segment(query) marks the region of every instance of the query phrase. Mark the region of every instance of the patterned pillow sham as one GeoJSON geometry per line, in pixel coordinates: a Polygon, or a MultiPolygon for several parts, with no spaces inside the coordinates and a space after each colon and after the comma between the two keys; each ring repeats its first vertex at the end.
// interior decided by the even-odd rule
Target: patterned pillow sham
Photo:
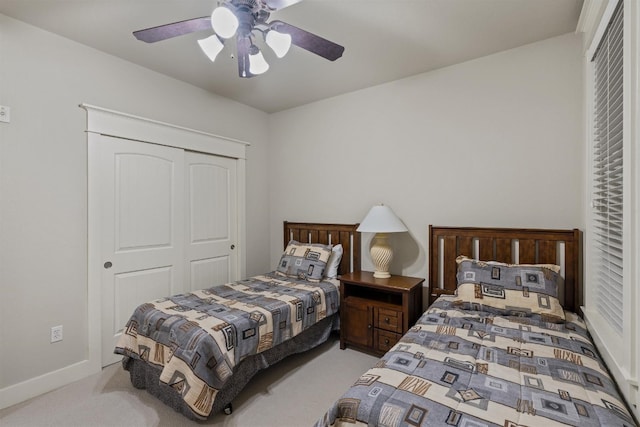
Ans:
{"type": "Polygon", "coordinates": [[[331,245],[313,244],[305,244],[292,240],[288,244],[279,262],[276,272],[284,276],[317,282],[321,280],[322,278],[332,251],[331,245]]]}
{"type": "Polygon", "coordinates": [[[545,321],[556,323],[564,322],[565,318],[564,311],[558,298],[558,290],[563,280],[560,274],[560,267],[552,264],[539,264],[535,265],[521,264],[509,264],[474,260],[465,256],[459,256],[456,260],[458,265],[457,280],[457,305],[464,309],[484,311],[502,315],[510,315],[526,317],[536,314],[541,315],[545,321]]]}

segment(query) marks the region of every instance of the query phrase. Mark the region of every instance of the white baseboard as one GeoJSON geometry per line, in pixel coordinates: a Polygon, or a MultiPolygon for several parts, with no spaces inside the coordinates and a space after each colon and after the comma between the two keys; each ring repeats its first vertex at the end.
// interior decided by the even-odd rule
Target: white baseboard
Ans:
{"type": "Polygon", "coordinates": [[[16,404],[79,380],[96,373],[100,372],[100,368],[99,363],[91,363],[88,359],[74,364],[10,386],[0,389],[0,410],[16,404]]]}

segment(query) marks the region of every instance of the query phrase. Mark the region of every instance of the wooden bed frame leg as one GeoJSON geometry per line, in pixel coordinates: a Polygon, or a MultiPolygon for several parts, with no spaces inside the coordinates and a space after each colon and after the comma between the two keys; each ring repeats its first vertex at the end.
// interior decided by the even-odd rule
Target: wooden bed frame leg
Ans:
{"type": "Polygon", "coordinates": [[[232,405],[233,404],[229,403],[224,407],[224,413],[227,415],[231,415],[233,411],[232,405]]]}

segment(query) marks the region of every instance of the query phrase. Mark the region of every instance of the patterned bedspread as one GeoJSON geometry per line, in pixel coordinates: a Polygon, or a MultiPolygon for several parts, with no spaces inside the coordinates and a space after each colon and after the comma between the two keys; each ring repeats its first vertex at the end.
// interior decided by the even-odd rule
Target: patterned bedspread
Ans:
{"type": "Polygon", "coordinates": [[[336,285],[328,281],[316,283],[269,274],[246,280],[158,300],[140,305],[131,316],[115,349],[115,353],[142,360],[162,368],[160,380],[174,388],[197,415],[205,417],[210,413],[216,394],[231,377],[235,366],[248,356],[263,352],[302,332],[321,320],[337,312],[339,304],[339,293],[336,285]]]}
{"type": "Polygon", "coordinates": [[[565,425],[586,427],[595,426],[635,426],[586,331],[584,322],[574,313],[566,313],[566,323],[545,323],[538,317],[502,317],[484,312],[455,309],[452,303],[454,297],[443,296],[436,301],[409,332],[342,396],[316,425],[437,426],[479,427],[483,426],[526,427],[565,425]]]}

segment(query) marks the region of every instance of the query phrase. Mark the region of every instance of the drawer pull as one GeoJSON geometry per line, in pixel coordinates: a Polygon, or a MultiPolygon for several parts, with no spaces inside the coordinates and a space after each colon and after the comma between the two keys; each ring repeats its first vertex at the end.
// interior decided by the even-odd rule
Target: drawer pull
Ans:
{"type": "Polygon", "coordinates": [[[389,340],[387,337],[385,340],[385,344],[388,345],[389,345],[389,340]]]}
{"type": "Polygon", "coordinates": [[[370,323],[368,326],[368,329],[371,329],[372,327],[372,326],[370,323]]]}
{"type": "Polygon", "coordinates": [[[386,317],[385,320],[386,323],[390,323],[390,321],[389,317],[386,317]]]}

